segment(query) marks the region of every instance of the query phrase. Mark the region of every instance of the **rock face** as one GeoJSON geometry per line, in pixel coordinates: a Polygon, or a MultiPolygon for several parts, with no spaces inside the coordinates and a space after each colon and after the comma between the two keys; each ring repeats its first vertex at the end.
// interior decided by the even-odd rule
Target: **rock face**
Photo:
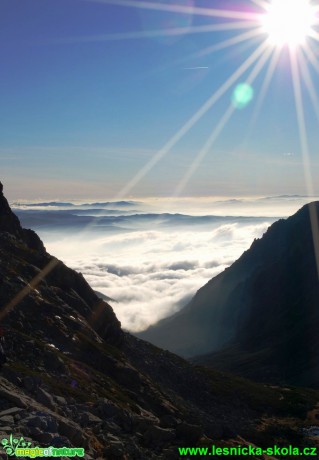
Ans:
{"type": "Polygon", "coordinates": [[[33,230],[27,229],[22,229],[18,217],[12,212],[10,207],[6,199],[3,194],[3,185],[0,181],[0,232],[7,232],[11,235],[13,235],[22,240],[31,248],[40,251],[44,251],[45,249],[42,242],[38,236],[33,230]]]}
{"type": "Polygon", "coordinates": [[[6,199],[3,194],[3,185],[0,181],[0,232],[8,232],[13,235],[20,237],[22,237],[23,233],[19,220],[14,214],[11,210],[9,205],[6,199]]]}
{"type": "MultiPolygon", "coordinates": [[[[272,445],[277,438],[288,445],[306,421],[307,412],[315,407],[319,397],[316,392],[272,388],[224,375],[217,372],[192,366],[183,359],[123,332],[111,307],[94,293],[83,277],[47,253],[35,234],[23,230],[3,197],[1,186],[0,231],[0,323],[5,332],[5,348],[8,360],[0,372],[0,439],[21,438],[35,446],[80,447],[86,449],[85,459],[129,460],[179,459],[178,446],[210,446],[215,442],[228,446],[250,442],[269,445],[269,437],[261,435],[260,427],[266,424],[273,434],[272,445]],[[284,434],[277,426],[287,416],[284,434]],[[293,402],[298,398],[298,408],[293,402]]],[[[1,458],[9,458],[10,450],[4,447],[0,453],[1,458]]],[[[307,439],[301,436],[297,445],[308,444],[307,439]]]]}
{"type": "Polygon", "coordinates": [[[141,334],[141,337],[171,350],[187,356],[206,354],[200,358],[194,359],[196,363],[214,365],[221,369],[236,372],[242,375],[264,381],[289,382],[294,384],[319,386],[319,308],[319,286],[315,249],[319,242],[318,225],[319,203],[314,203],[305,206],[292,217],[274,223],[260,240],[256,240],[249,249],[231,266],[200,289],[187,307],[178,314],[141,334]]]}

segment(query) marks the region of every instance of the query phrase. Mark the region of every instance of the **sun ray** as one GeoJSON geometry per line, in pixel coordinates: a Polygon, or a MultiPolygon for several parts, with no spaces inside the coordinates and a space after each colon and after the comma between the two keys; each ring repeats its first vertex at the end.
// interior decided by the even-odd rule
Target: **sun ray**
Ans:
{"type": "Polygon", "coordinates": [[[270,57],[272,53],[272,49],[265,49],[263,53],[260,57],[258,61],[251,72],[246,81],[247,84],[251,85],[255,80],[270,57]]]}
{"type": "Polygon", "coordinates": [[[311,101],[318,120],[319,122],[319,99],[316,92],[311,75],[308,68],[306,60],[302,53],[300,53],[299,56],[301,73],[307,89],[310,96],[311,101]]]}
{"type": "Polygon", "coordinates": [[[154,38],[163,36],[166,37],[184,35],[203,33],[232,31],[232,30],[245,29],[252,27],[252,23],[245,21],[237,21],[235,22],[227,22],[220,24],[208,24],[199,26],[181,27],[172,27],[164,29],[147,30],[109,34],[102,34],[87,36],[83,36],[64,38],[58,40],[54,40],[54,43],[86,43],[104,41],[129,40],[137,40],[143,38],[154,38]]]}
{"type": "MultiPolygon", "coordinates": [[[[174,196],[178,196],[183,190],[208,153],[220,134],[235,111],[236,107],[232,104],[230,105],[219,122],[198,154],[193,161],[187,172],[179,184],[175,191],[174,196]]],[[[269,58],[272,51],[269,49],[264,51],[245,82],[249,85],[251,85],[259,74],[269,58]]]]}
{"type": "Polygon", "coordinates": [[[59,260],[54,257],[52,257],[50,261],[34,278],[13,297],[4,307],[0,309],[0,322],[2,322],[5,316],[12,310],[27,296],[35,289],[36,289],[40,282],[44,280],[51,271],[55,269],[60,262],[59,260]]]}
{"type": "Polygon", "coordinates": [[[180,195],[191,178],[208,153],[210,149],[230,119],[233,114],[235,110],[234,106],[231,104],[228,108],[208,139],[205,144],[200,151],[196,156],[188,170],[180,182],[175,190],[174,197],[180,195]]]}
{"type": "Polygon", "coordinates": [[[308,45],[304,47],[304,50],[306,54],[308,59],[318,74],[319,74],[319,62],[316,57],[309,45],[308,45]]]}
{"type": "MultiPolygon", "coordinates": [[[[296,109],[300,141],[301,148],[304,166],[304,172],[308,196],[313,196],[314,192],[313,181],[311,171],[310,159],[306,127],[304,109],[303,105],[299,67],[296,53],[290,50],[290,57],[292,76],[296,109]]],[[[311,205],[309,209],[312,232],[314,248],[318,277],[319,280],[319,224],[315,206],[311,205]]]]}
{"type": "Polygon", "coordinates": [[[255,26],[255,30],[246,32],[236,35],[236,36],[218,43],[214,45],[186,56],[174,62],[174,66],[179,65],[184,65],[190,61],[188,60],[197,59],[203,57],[217,51],[231,47],[254,38],[257,38],[259,34],[255,26]]]}
{"type": "Polygon", "coordinates": [[[115,199],[119,199],[126,196],[139,182],[163,157],[167,155],[172,148],[186,135],[189,131],[213,106],[237,80],[259,57],[267,47],[266,42],[263,42],[226,81],[200,108],[177,132],[147,163],[116,196],[115,199]]]}
{"type": "Polygon", "coordinates": [[[309,153],[307,136],[304,111],[302,97],[300,75],[297,57],[296,53],[290,50],[290,59],[294,92],[295,101],[297,117],[299,133],[305,171],[306,184],[308,189],[308,194],[313,196],[313,182],[311,172],[309,153]]]}
{"type": "Polygon", "coordinates": [[[260,31],[256,28],[253,29],[225,40],[221,42],[208,47],[185,58],[185,59],[189,59],[201,57],[208,55],[220,50],[239,44],[244,41],[247,41],[255,37],[260,36],[260,31]]]}
{"type": "MultiPolygon", "coordinates": [[[[82,36],[65,38],[52,41],[57,44],[80,43],[101,42],[106,41],[129,40],[148,38],[164,37],[204,33],[207,33],[223,31],[230,31],[252,27],[251,23],[244,21],[238,21],[234,22],[228,22],[220,24],[215,24],[196,26],[185,27],[167,28],[134,32],[129,32],[109,34],[101,34],[90,36],[82,36]]],[[[247,39],[251,37],[248,35],[247,39]]]]}
{"type": "Polygon", "coordinates": [[[192,6],[187,6],[170,4],[156,3],[144,1],[132,0],[83,0],[85,1],[103,3],[142,9],[159,11],[175,13],[195,15],[220,18],[233,19],[239,19],[256,21],[260,18],[260,14],[253,12],[246,12],[208,8],[204,8],[192,6]]]}
{"type": "Polygon", "coordinates": [[[319,41],[319,33],[312,29],[312,30],[309,35],[312,38],[317,41],[319,41]]]}
{"type": "Polygon", "coordinates": [[[255,107],[252,115],[251,122],[247,131],[246,139],[249,137],[254,127],[259,115],[261,108],[266,96],[270,86],[271,81],[277,66],[282,50],[281,48],[276,48],[273,53],[273,55],[270,61],[265,77],[261,87],[259,95],[257,99],[255,107]]]}
{"type": "Polygon", "coordinates": [[[252,2],[253,3],[260,8],[264,10],[266,10],[269,5],[269,3],[267,1],[263,0],[251,0],[252,2]]]}

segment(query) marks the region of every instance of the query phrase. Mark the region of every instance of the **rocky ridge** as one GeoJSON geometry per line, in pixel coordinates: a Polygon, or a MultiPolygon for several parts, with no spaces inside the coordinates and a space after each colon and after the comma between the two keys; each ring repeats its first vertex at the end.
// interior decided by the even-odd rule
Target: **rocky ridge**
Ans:
{"type": "MultiPolygon", "coordinates": [[[[34,232],[22,229],[3,195],[1,185],[0,192],[0,324],[5,329],[5,347],[8,359],[0,373],[0,440],[9,438],[10,434],[35,446],[82,447],[86,450],[85,459],[131,460],[178,459],[178,446],[242,445],[250,443],[261,445],[277,442],[284,445],[297,438],[299,445],[314,443],[304,436],[303,428],[317,422],[309,419],[309,413],[315,409],[319,396],[316,391],[260,385],[211,370],[193,366],[183,359],[123,332],[111,306],[94,293],[81,274],[75,272],[47,253],[41,241],[34,232]]],[[[2,449],[1,458],[9,458],[8,450],[2,449]]]]}

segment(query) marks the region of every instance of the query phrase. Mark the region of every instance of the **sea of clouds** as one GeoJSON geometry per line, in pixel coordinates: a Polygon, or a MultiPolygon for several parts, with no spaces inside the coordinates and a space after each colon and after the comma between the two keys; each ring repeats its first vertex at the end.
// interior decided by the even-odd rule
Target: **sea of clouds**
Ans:
{"type": "Polygon", "coordinates": [[[259,238],[275,220],[294,213],[303,204],[312,199],[297,196],[289,197],[277,197],[246,199],[170,199],[121,202],[69,203],[58,202],[48,203],[14,203],[13,207],[24,226],[36,230],[43,240],[48,251],[63,261],[69,266],[81,272],[93,288],[111,298],[110,302],[123,327],[132,332],[140,331],[183,308],[199,288],[237,259],[251,244],[255,238],[259,238]]]}

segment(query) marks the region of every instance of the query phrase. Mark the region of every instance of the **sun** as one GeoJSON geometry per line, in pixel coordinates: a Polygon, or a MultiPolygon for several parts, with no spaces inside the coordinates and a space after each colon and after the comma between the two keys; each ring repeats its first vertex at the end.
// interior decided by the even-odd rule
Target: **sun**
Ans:
{"type": "Polygon", "coordinates": [[[286,45],[290,47],[296,47],[305,44],[307,37],[311,36],[313,30],[312,28],[316,21],[316,14],[315,9],[309,0],[272,0],[266,8],[266,12],[261,19],[263,32],[268,35],[268,41],[272,46],[282,47],[286,45]]]}

